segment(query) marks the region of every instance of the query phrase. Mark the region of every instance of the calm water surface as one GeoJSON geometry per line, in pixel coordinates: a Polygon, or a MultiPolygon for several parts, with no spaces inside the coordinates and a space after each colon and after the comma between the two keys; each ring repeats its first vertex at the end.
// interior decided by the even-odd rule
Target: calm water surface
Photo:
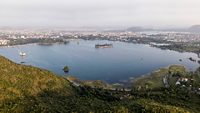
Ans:
{"type": "Polygon", "coordinates": [[[126,43],[122,42],[102,41],[97,40],[95,41],[75,40],[66,45],[59,44],[55,44],[51,46],[43,46],[35,44],[18,46],[12,47],[6,47],[0,48],[0,54],[18,63],[22,62],[26,62],[27,65],[31,65],[39,67],[50,70],[57,74],[61,75],[65,75],[62,69],[65,65],[70,66],[70,72],[67,74],[73,75],[81,79],[86,80],[103,80],[112,83],[117,82],[128,79],[131,77],[140,76],[138,75],[146,74],[161,67],[165,67],[173,64],[177,64],[186,66],[190,70],[195,70],[199,66],[198,63],[191,62],[188,58],[191,57],[198,59],[197,55],[192,53],[181,53],[173,51],[167,50],[163,50],[156,48],[150,47],[149,45],[139,44],[126,43]],[[113,43],[113,48],[95,49],[94,45],[98,43],[113,43]],[[27,55],[24,59],[19,56],[19,51],[23,51],[27,53],[27,55]],[[181,62],[178,60],[180,59],[184,60],[181,62]]]}

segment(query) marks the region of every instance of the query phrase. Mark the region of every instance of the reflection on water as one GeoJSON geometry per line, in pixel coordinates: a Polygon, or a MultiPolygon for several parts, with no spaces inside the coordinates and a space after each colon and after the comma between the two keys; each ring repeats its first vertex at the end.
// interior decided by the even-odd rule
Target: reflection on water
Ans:
{"type": "Polygon", "coordinates": [[[161,67],[165,67],[174,64],[185,65],[188,69],[193,70],[199,66],[198,63],[192,62],[187,58],[192,57],[198,59],[197,55],[192,53],[181,53],[173,51],[167,50],[163,50],[156,48],[150,47],[149,45],[139,44],[126,43],[122,42],[102,41],[97,41],[99,40],[93,41],[75,40],[70,42],[70,43],[66,45],[62,44],[55,44],[51,46],[44,46],[35,44],[18,46],[12,47],[8,47],[0,48],[0,54],[18,63],[24,63],[28,65],[32,65],[50,70],[60,75],[65,75],[62,69],[66,65],[70,67],[69,74],[77,77],[81,79],[94,80],[98,79],[100,80],[104,80],[108,82],[114,82],[123,81],[133,77],[148,73],[161,67]],[[95,44],[103,44],[106,43],[113,44],[113,48],[105,48],[95,49],[95,44]],[[18,52],[18,48],[27,54],[26,56],[20,57],[18,52]]]}

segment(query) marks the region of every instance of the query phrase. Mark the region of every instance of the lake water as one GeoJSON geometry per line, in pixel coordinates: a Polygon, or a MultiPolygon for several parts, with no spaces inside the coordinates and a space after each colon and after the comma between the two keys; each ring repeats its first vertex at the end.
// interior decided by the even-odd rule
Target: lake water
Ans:
{"type": "Polygon", "coordinates": [[[65,76],[66,75],[62,70],[65,65],[69,66],[70,70],[69,75],[72,75],[84,80],[103,80],[110,83],[113,83],[129,79],[130,77],[134,77],[145,74],[160,68],[161,67],[165,67],[173,64],[177,64],[186,66],[190,70],[195,70],[200,64],[193,62],[188,59],[189,57],[198,58],[196,54],[190,53],[181,53],[173,51],[167,50],[163,50],[156,48],[148,46],[150,45],[140,44],[136,44],[120,42],[104,41],[98,41],[100,40],[93,41],[75,40],[70,42],[70,43],[66,45],[62,44],[55,44],[51,46],[43,46],[35,44],[25,45],[10,47],[4,47],[0,48],[0,54],[10,59],[15,62],[19,63],[23,61],[28,65],[31,65],[39,67],[50,70],[59,75],[65,76]],[[106,43],[113,43],[113,48],[95,49],[95,44],[103,44],[106,43]],[[24,59],[19,56],[19,51],[27,52],[27,55],[24,59]],[[182,58],[182,62],[178,61],[182,58]]]}

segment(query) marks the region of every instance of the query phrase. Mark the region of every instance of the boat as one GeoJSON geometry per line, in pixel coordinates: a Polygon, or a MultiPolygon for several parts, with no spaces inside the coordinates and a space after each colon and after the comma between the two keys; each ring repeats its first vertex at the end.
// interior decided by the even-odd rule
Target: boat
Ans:
{"type": "Polygon", "coordinates": [[[105,43],[107,44],[97,44],[96,43],[95,48],[109,48],[113,47],[113,44],[109,44],[105,43]]]}
{"type": "Polygon", "coordinates": [[[19,52],[19,55],[22,56],[26,56],[26,53],[24,52],[19,52]]]}

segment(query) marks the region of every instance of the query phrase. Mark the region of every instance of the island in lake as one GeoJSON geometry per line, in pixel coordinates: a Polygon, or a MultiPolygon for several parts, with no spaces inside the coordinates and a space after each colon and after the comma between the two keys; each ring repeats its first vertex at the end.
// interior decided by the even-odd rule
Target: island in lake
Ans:
{"type": "Polygon", "coordinates": [[[109,48],[113,47],[113,44],[109,44],[105,43],[107,44],[97,44],[96,43],[95,48],[109,48]]]}

